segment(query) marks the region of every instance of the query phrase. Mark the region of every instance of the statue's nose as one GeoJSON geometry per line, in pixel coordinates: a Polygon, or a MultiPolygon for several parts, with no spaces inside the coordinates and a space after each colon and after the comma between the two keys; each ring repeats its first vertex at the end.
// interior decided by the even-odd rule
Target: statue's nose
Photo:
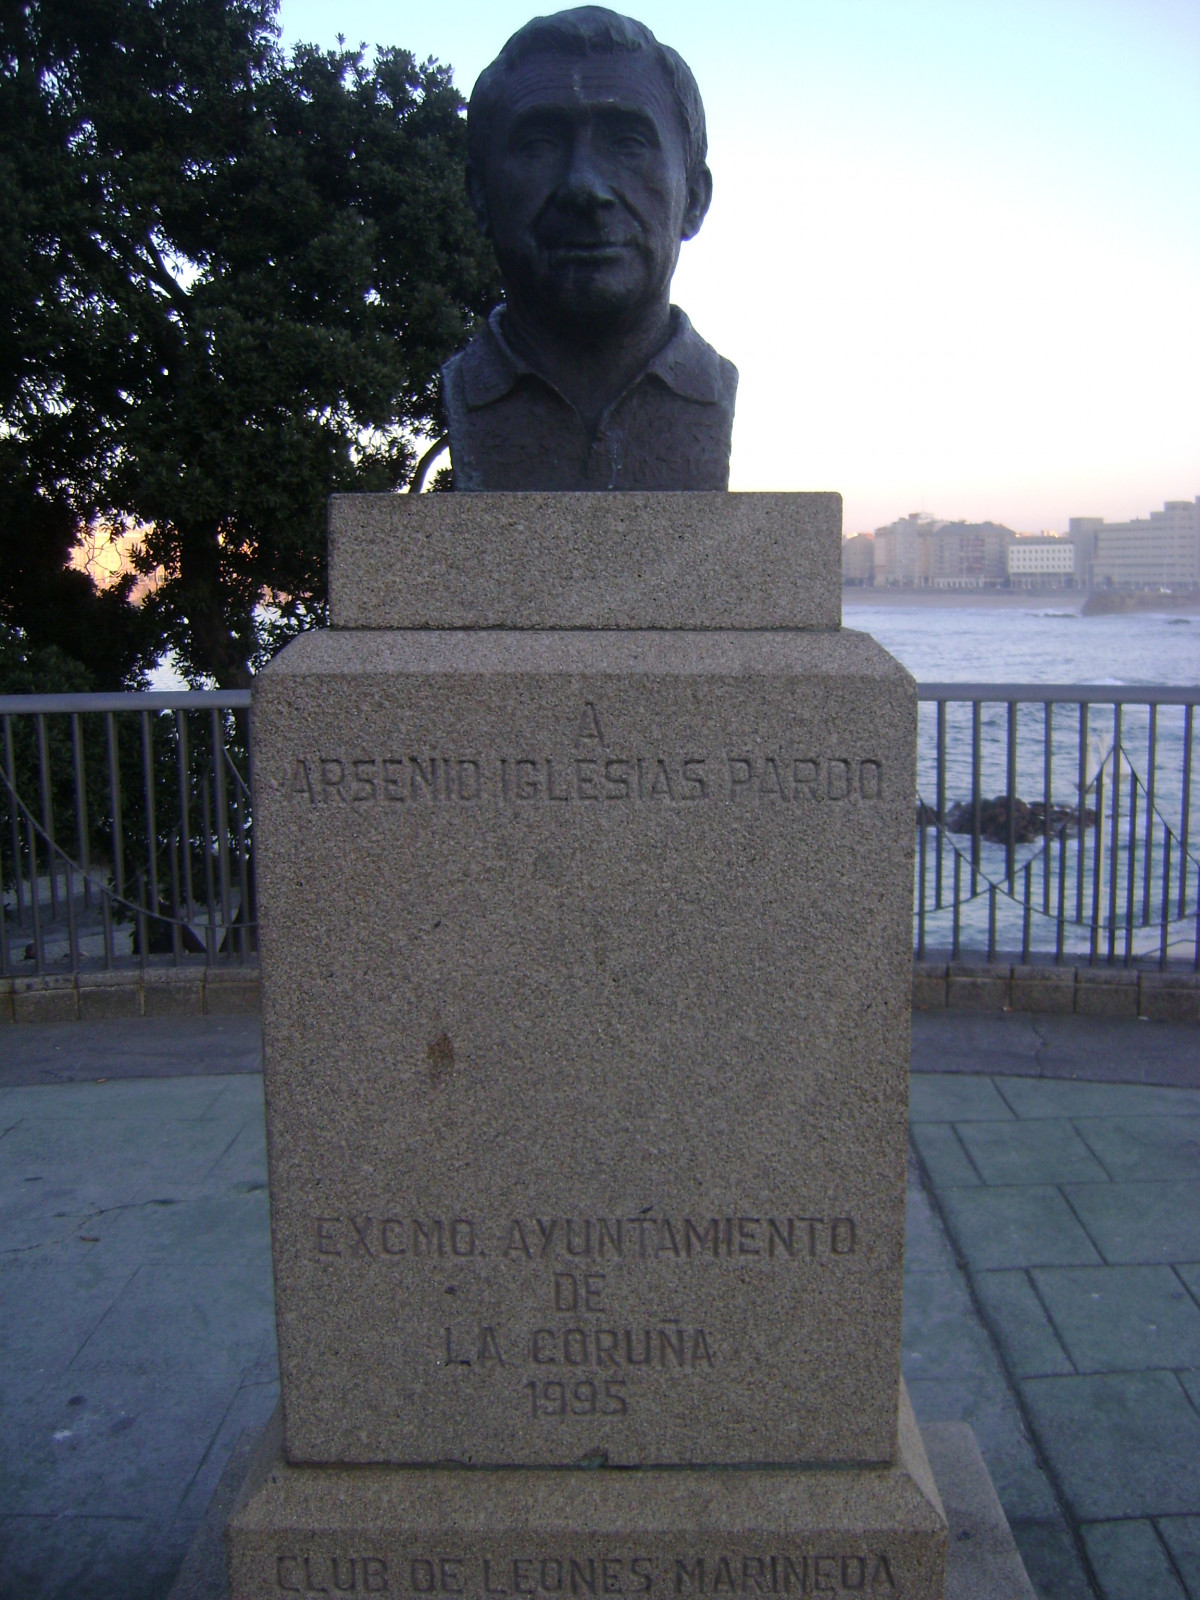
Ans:
{"type": "Polygon", "coordinates": [[[585,132],[576,139],[572,148],[571,159],[558,193],[560,203],[581,210],[594,210],[614,205],[615,198],[594,142],[585,132]]]}

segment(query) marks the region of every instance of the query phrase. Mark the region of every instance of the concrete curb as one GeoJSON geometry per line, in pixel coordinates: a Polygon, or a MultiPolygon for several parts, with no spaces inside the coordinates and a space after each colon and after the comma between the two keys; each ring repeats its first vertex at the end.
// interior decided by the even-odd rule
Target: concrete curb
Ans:
{"type": "Polygon", "coordinates": [[[1190,970],[1028,965],[1000,962],[985,964],[929,961],[914,963],[912,1008],[922,1011],[944,1009],[1059,1013],[1178,1022],[1200,1022],[1200,974],[1190,970]]]}
{"type": "MultiPolygon", "coordinates": [[[[993,1012],[1010,1011],[1088,1015],[1200,1024],[1200,974],[1189,970],[1033,965],[1001,961],[992,963],[922,961],[913,964],[912,1006],[921,1011],[948,1009],[993,1012]]],[[[126,969],[70,975],[0,979],[0,1023],[94,1021],[147,1017],[256,1014],[260,1003],[259,967],[255,964],[239,966],[126,969]]]]}
{"type": "Polygon", "coordinates": [[[0,1023],[60,1023],[70,1021],[102,1021],[141,1017],[172,1017],[258,1013],[260,998],[259,968],[255,965],[242,966],[123,969],[37,977],[0,979],[0,1023]]]}

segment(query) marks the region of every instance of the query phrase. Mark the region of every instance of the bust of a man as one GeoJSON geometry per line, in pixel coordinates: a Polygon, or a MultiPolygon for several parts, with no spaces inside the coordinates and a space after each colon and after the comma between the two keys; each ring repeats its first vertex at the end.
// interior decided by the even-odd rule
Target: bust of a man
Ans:
{"type": "Polygon", "coordinates": [[[515,34],[475,84],[468,111],[468,189],[475,212],[496,253],[506,297],[477,336],[442,368],[455,490],[663,490],[726,488],[737,371],[699,337],[669,295],[681,244],[699,231],[712,195],[703,104],[689,67],[642,24],[599,7],[587,6],[532,21],[515,34]]]}

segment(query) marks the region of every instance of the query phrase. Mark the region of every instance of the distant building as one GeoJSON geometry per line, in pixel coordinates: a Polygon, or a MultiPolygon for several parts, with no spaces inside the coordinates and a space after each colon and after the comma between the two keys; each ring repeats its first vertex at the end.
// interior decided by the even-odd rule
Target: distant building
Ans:
{"type": "Polygon", "coordinates": [[[1069,519],[1067,536],[1075,548],[1075,576],[1078,587],[1091,589],[1097,530],[1104,526],[1104,519],[1095,517],[1079,517],[1069,519]]]}
{"type": "Polygon", "coordinates": [[[1162,511],[1152,512],[1148,518],[1119,523],[1097,522],[1094,529],[1095,547],[1092,562],[1092,586],[1131,589],[1191,589],[1200,587],[1200,495],[1193,501],[1167,501],[1162,511]]]}
{"type": "Polygon", "coordinates": [[[940,524],[929,536],[929,582],[935,588],[967,589],[1002,586],[1008,578],[1006,550],[1017,537],[1011,529],[988,522],[977,524],[957,522],[940,524]]]}
{"type": "Polygon", "coordinates": [[[874,580],[876,586],[925,587],[929,583],[928,536],[942,526],[939,521],[926,513],[915,512],[885,527],[874,530],[874,580]]]}
{"type": "Polygon", "coordinates": [[[1005,549],[1007,576],[1011,587],[1028,589],[1066,586],[1074,582],[1076,549],[1071,539],[1051,534],[1019,535],[1005,549]]]}
{"type": "Polygon", "coordinates": [[[842,544],[842,585],[850,586],[871,587],[874,582],[875,561],[874,538],[871,533],[863,533],[850,537],[844,538],[842,544]]]}

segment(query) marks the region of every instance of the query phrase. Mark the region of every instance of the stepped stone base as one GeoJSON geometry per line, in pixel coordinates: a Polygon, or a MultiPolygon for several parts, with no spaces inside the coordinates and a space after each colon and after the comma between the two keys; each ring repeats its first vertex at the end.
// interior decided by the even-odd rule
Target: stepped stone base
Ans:
{"type": "Polygon", "coordinates": [[[896,1464],[862,1469],[483,1470],[290,1466],[283,1459],[279,1424],[268,1430],[251,1465],[242,1496],[226,1532],[231,1600],[289,1593],[500,1596],[673,1596],[861,1594],[919,1600],[943,1600],[947,1536],[942,1504],[906,1395],[902,1398],[896,1464]]]}

